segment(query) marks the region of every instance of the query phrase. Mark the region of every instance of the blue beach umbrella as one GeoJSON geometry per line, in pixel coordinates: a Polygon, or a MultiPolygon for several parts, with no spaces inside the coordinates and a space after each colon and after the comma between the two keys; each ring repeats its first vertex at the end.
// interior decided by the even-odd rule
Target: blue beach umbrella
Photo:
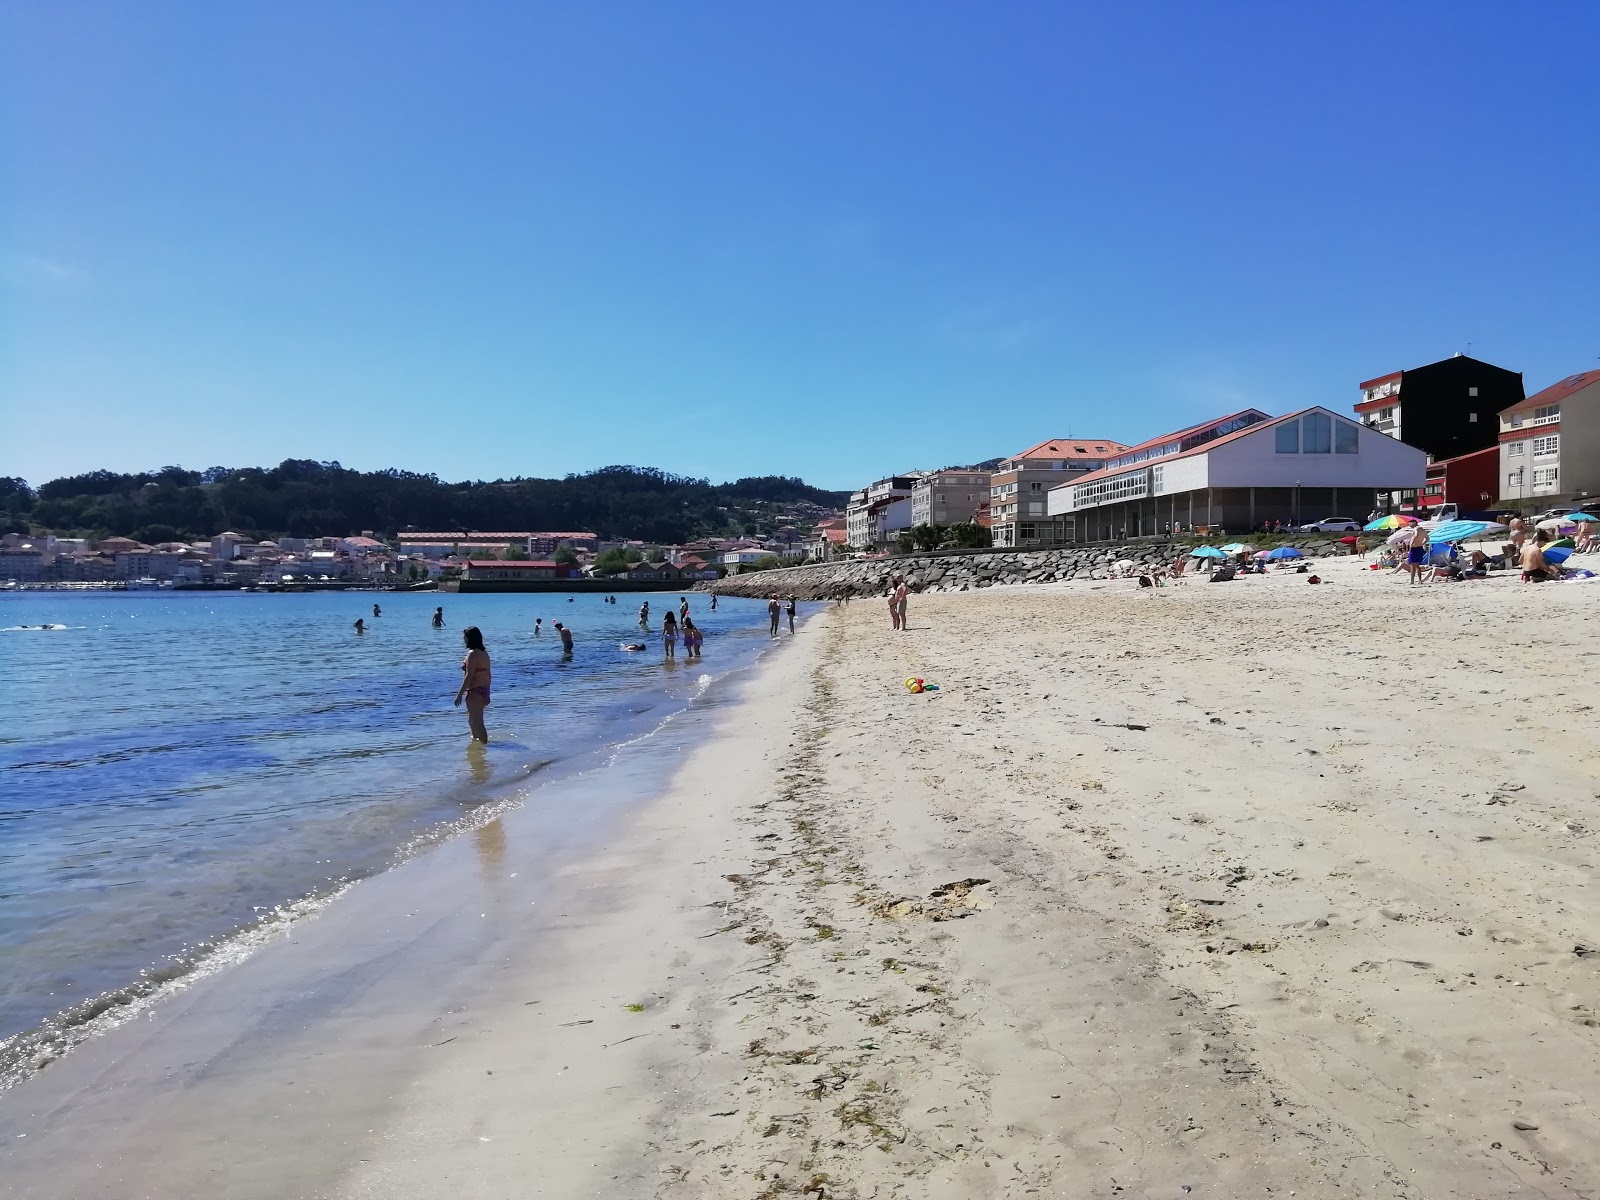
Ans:
{"type": "Polygon", "coordinates": [[[1546,546],[1543,551],[1543,556],[1546,562],[1552,565],[1562,565],[1573,552],[1573,548],[1558,546],[1546,546]]]}
{"type": "Polygon", "coordinates": [[[1433,543],[1457,542],[1489,532],[1505,529],[1505,526],[1492,522],[1461,520],[1444,523],[1430,532],[1429,541],[1433,543]]]}
{"type": "Polygon", "coordinates": [[[1226,558],[1227,556],[1223,551],[1211,546],[1200,546],[1191,551],[1191,557],[1206,558],[1226,558]]]}
{"type": "Polygon", "coordinates": [[[1300,558],[1304,556],[1301,551],[1291,546],[1280,546],[1268,552],[1265,556],[1268,560],[1282,560],[1300,558]]]}
{"type": "Polygon", "coordinates": [[[1600,522],[1600,516],[1586,512],[1573,512],[1566,515],[1563,519],[1572,522],[1600,522]]]}

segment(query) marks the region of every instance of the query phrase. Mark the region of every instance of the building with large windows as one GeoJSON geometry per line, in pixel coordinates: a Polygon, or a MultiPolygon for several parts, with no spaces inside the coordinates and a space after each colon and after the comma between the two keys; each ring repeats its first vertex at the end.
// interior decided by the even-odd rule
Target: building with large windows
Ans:
{"type": "Polygon", "coordinates": [[[989,524],[995,546],[1030,548],[1071,541],[1068,525],[1050,519],[1046,501],[1049,490],[1067,480],[1080,477],[1103,467],[1110,456],[1129,449],[1123,443],[1101,438],[1061,438],[1039,443],[1001,462],[989,481],[989,524]]]}
{"type": "Polygon", "coordinates": [[[1076,540],[1104,540],[1161,534],[1175,527],[1246,530],[1274,521],[1298,525],[1337,516],[1364,521],[1378,492],[1423,486],[1427,456],[1420,450],[1319,406],[1274,419],[1253,408],[1146,442],[1110,459],[1104,468],[1049,490],[1047,507],[1053,518],[1072,522],[1076,540]]]}
{"type": "Polygon", "coordinates": [[[1535,501],[1537,506],[1561,502],[1580,504],[1600,495],[1600,369],[1571,376],[1498,413],[1500,500],[1505,501],[1535,501]]]}

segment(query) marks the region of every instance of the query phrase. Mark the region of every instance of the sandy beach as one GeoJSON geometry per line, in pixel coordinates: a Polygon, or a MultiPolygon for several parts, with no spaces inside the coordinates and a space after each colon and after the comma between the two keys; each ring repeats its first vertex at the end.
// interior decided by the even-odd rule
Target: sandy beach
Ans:
{"type": "MultiPolygon", "coordinates": [[[[1125,581],[912,597],[909,632],[891,633],[881,599],[822,611],[760,669],[678,771],[670,788],[540,881],[534,917],[496,932],[467,991],[440,981],[437,1010],[403,1028],[417,1049],[350,1115],[305,1096],[292,1117],[313,1141],[337,1126],[340,1146],[316,1172],[276,1174],[255,1128],[286,1105],[206,1116],[195,1103],[44,1185],[40,1164],[83,1131],[91,1092],[115,1076],[119,1039],[151,1053],[152,1031],[120,1028],[0,1102],[20,1195],[165,1196],[161,1178],[205,1179],[207,1196],[476,1197],[1414,1197],[1593,1197],[1600,1186],[1600,1003],[1593,666],[1600,588],[1494,581],[1415,588],[1351,560],[1319,565],[1323,587],[1294,574],[1141,591],[1125,581]],[[915,697],[902,684],[914,674],[940,688],[915,697]]],[[[180,1023],[167,1022],[168,1055],[185,1057],[180,1023]]],[[[325,942],[341,918],[338,904],[316,922],[325,942]]]]}

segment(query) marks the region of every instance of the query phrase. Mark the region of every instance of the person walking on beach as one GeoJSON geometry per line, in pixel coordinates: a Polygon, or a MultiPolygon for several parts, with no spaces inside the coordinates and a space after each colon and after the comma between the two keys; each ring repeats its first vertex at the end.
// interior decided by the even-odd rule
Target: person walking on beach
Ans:
{"type": "Polygon", "coordinates": [[[899,581],[896,593],[896,601],[898,624],[901,631],[907,630],[907,609],[909,594],[909,585],[903,576],[899,581]]]}
{"type": "Polygon", "coordinates": [[[779,632],[780,612],[780,604],[777,596],[774,594],[769,597],[768,609],[769,619],[769,633],[771,637],[777,637],[779,632]]]}
{"type": "Polygon", "coordinates": [[[795,632],[796,599],[792,594],[787,602],[786,609],[789,631],[792,636],[795,632]]]}
{"type": "Polygon", "coordinates": [[[663,642],[666,659],[670,660],[675,659],[675,654],[678,637],[678,624],[673,614],[670,610],[663,616],[663,642]]]}
{"type": "Polygon", "coordinates": [[[1508,523],[1508,531],[1511,542],[1516,549],[1516,553],[1520,556],[1526,536],[1526,527],[1520,515],[1513,515],[1508,523]]]}
{"type": "Polygon", "coordinates": [[[463,630],[463,639],[468,651],[461,665],[463,679],[454,700],[454,706],[461,706],[465,701],[470,732],[474,741],[485,743],[489,740],[483,717],[484,711],[490,702],[491,669],[489,656],[484,645],[482,634],[477,626],[469,626],[463,630]]]}
{"type": "Polygon", "coordinates": [[[1428,555],[1428,531],[1419,524],[1412,529],[1407,544],[1407,556],[1406,561],[1410,584],[1423,583],[1423,573],[1428,555]]]}
{"type": "Polygon", "coordinates": [[[443,611],[442,606],[436,608],[432,618],[432,627],[436,629],[443,628],[444,624],[443,611]]]}
{"type": "Polygon", "coordinates": [[[555,622],[553,626],[559,633],[563,649],[563,658],[571,658],[573,650],[573,636],[570,630],[560,622],[555,622]]]}

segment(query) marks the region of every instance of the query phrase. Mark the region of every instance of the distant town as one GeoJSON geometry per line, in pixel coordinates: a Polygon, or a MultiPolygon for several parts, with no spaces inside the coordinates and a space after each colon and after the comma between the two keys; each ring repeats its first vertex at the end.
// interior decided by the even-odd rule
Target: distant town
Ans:
{"type": "Polygon", "coordinates": [[[999,460],[884,476],[851,493],[842,512],[807,500],[776,508],[767,531],[662,544],[579,531],[376,530],[258,539],[228,530],[201,540],[146,543],[124,535],[96,538],[13,531],[0,538],[0,585],[11,587],[226,588],[420,587],[500,589],[587,580],[670,587],[835,557],[986,548],[1032,550],[1079,543],[1260,529],[1358,525],[1375,513],[1451,511],[1462,516],[1586,503],[1600,488],[1600,370],[1574,374],[1527,396],[1520,373],[1460,354],[1444,360],[1363,380],[1352,416],[1315,406],[1277,417],[1250,407],[1130,445],[1102,434],[1049,438],[999,460]]]}

